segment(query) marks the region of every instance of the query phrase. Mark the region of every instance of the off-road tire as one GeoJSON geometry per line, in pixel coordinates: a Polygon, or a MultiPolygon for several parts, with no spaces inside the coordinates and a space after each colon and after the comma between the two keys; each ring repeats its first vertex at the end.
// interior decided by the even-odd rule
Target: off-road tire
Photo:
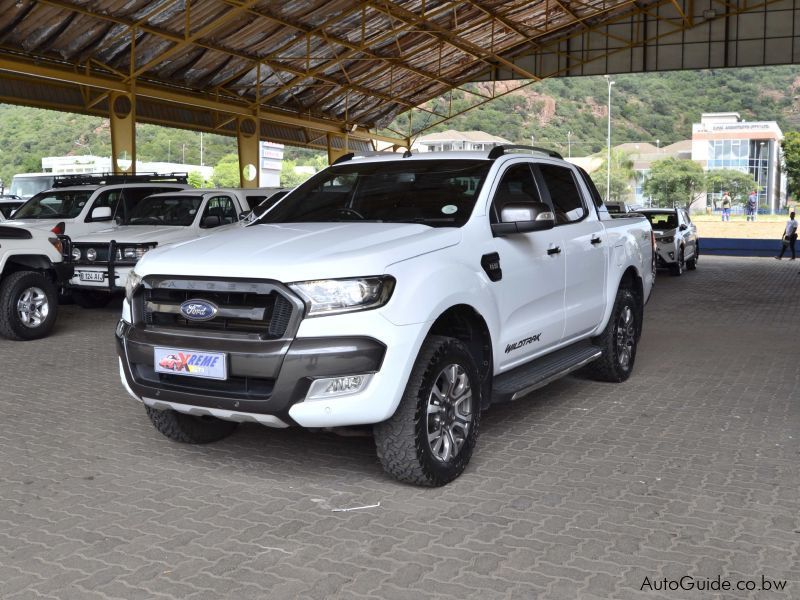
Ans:
{"type": "Polygon", "coordinates": [[[686,266],[687,270],[696,270],[700,254],[700,248],[698,243],[695,247],[694,254],[692,258],[686,261],[686,266]]]}
{"type": "Polygon", "coordinates": [[[460,340],[443,336],[429,336],[424,342],[413,367],[401,401],[393,416],[373,428],[378,457],[385,471],[398,480],[417,485],[433,487],[445,485],[459,476],[468,464],[477,440],[481,411],[481,382],[476,365],[467,347],[460,340]],[[428,402],[433,387],[443,368],[452,364],[460,366],[467,376],[472,394],[470,406],[472,421],[460,451],[449,462],[443,462],[435,457],[428,441],[428,402]]]}
{"type": "Polygon", "coordinates": [[[55,286],[46,275],[35,271],[20,271],[4,276],[0,282],[0,335],[13,340],[30,340],[37,339],[47,336],[53,328],[57,317],[58,304],[57,300],[58,294],[55,286]],[[44,292],[48,306],[48,315],[37,327],[27,327],[22,321],[17,309],[19,300],[24,292],[33,287],[38,288],[44,292]]]}
{"type": "Polygon", "coordinates": [[[166,437],[177,442],[192,444],[202,444],[214,442],[229,436],[236,430],[238,423],[219,419],[209,416],[197,416],[189,415],[170,410],[159,410],[149,407],[145,407],[149,418],[156,429],[166,437]]]}
{"type": "Polygon", "coordinates": [[[72,290],[71,295],[75,304],[85,309],[93,309],[102,308],[108,305],[112,298],[112,294],[108,292],[102,292],[78,290],[72,290]]]}
{"type": "Polygon", "coordinates": [[[686,265],[684,257],[684,248],[681,248],[677,259],[676,263],[670,265],[670,269],[673,276],[681,276],[683,273],[686,265]]]}
{"type": "Polygon", "coordinates": [[[593,343],[601,349],[603,353],[601,357],[588,364],[585,371],[591,378],[599,381],[614,382],[622,382],[628,379],[633,370],[639,338],[641,334],[643,310],[641,299],[636,296],[630,289],[620,288],[617,293],[613,309],[609,321],[601,335],[593,339],[593,343]],[[618,344],[621,324],[627,309],[630,309],[630,313],[633,319],[632,330],[624,333],[630,354],[628,364],[622,364],[620,349],[618,344]]]}

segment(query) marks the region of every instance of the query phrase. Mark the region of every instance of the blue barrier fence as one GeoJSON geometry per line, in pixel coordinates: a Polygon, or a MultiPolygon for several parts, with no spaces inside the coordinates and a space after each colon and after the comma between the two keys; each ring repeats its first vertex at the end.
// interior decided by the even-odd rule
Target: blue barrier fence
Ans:
{"type": "MultiPolygon", "coordinates": [[[[724,238],[701,238],[700,242],[701,254],[717,255],[740,256],[766,257],[775,256],[780,252],[782,242],[778,239],[746,239],[724,238]]],[[[800,250],[800,243],[797,248],[800,250]]]]}

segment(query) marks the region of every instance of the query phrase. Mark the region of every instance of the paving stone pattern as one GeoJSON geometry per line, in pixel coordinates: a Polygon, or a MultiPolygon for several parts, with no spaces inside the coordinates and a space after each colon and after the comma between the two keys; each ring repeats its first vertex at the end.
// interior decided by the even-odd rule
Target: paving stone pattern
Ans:
{"type": "Polygon", "coordinates": [[[130,599],[437,598],[587,600],[655,598],[800,598],[800,385],[798,355],[799,262],[703,256],[698,270],[677,278],[661,273],[646,312],[645,330],[633,378],[623,385],[595,383],[577,376],[564,379],[519,402],[486,412],[476,454],[462,478],[442,489],[420,489],[396,483],[381,473],[371,439],[246,425],[225,441],[207,446],[178,445],[160,436],[120,386],[112,334],[119,306],[93,312],[66,305],[52,338],[30,343],[0,342],[0,599],[130,599]],[[685,576],[790,580],[786,591],[713,593],[640,591],[643,580],[685,576]],[[379,508],[350,512],[331,510],[381,502],[379,508]]]}

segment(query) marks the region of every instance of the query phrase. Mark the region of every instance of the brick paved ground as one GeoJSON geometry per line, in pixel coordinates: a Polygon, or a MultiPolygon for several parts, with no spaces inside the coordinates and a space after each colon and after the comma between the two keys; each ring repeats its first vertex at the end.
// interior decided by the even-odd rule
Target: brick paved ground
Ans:
{"type": "Polygon", "coordinates": [[[800,281],[797,264],[772,260],[704,257],[698,270],[680,278],[660,277],[648,314],[634,377],[624,385],[599,384],[578,378],[565,379],[516,404],[494,408],[486,414],[477,452],[465,475],[444,489],[419,489],[396,483],[381,474],[370,438],[345,438],[296,430],[280,431],[247,425],[222,443],[201,447],[177,445],[160,436],[119,386],[112,336],[117,310],[86,311],[66,306],[53,338],[31,343],[0,342],[0,597],[73,599],[438,598],[630,599],[635,598],[800,598],[800,379],[796,352],[800,281]],[[639,591],[644,579],[687,576],[790,579],[787,591],[755,594],[639,591]],[[330,509],[381,502],[381,507],[358,512],[334,512],[330,509]]]}

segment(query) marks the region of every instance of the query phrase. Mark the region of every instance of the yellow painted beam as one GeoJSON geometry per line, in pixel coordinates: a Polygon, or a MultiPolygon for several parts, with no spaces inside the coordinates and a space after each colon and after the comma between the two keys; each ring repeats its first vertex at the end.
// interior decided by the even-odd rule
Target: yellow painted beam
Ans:
{"type": "Polygon", "coordinates": [[[111,93],[110,98],[110,119],[112,150],[112,166],[115,174],[135,174],[136,169],[135,124],[135,103],[132,95],[121,93],[111,93]]]}
{"type": "Polygon", "coordinates": [[[237,136],[239,163],[240,187],[245,188],[256,188],[259,184],[259,173],[260,169],[259,158],[259,147],[258,124],[255,118],[246,117],[244,118],[239,118],[237,124],[237,136]]]}

